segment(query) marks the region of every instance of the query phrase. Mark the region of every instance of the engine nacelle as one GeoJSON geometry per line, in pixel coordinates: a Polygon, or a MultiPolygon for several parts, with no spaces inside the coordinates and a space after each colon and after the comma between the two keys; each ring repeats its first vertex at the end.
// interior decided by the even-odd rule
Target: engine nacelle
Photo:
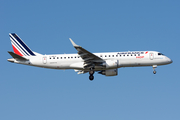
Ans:
{"type": "Polygon", "coordinates": [[[107,68],[117,68],[118,66],[118,60],[106,60],[106,61],[103,65],[107,68]]]}
{"type": "Polygon", "coordinates": [[[99,72],[99,74],[105,75],[108,76],[114,76],[118,75],[118,69],[110,69],[108,70],[104,70],[99,72]]]}

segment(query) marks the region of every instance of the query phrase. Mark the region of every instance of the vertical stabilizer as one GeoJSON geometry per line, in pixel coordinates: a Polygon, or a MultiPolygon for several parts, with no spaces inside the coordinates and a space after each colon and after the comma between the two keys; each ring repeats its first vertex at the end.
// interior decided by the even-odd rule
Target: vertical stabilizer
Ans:
{"type": "Polygon", "coordinates": [[[15,53],[19,55],[20,56],[36,56],[32,50],[24,43],[18,35],[14,33],[11,33],[9,34],[11,42],[14,52],[15,53]]]}

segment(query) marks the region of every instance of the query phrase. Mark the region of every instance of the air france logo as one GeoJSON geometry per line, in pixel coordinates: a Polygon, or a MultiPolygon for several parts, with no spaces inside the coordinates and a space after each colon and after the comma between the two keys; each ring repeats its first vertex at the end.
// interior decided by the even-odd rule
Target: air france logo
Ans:
{"type": "Polygon", "coordinates": [[[144,52],[119,52],[116,54],[144,54],[144,52]]]}

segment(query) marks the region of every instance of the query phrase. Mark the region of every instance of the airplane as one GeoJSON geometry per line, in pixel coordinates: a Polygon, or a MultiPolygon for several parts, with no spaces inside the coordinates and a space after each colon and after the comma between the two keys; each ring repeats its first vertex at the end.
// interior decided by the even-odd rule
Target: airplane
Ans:
{"type": "Polygon", "coordinates": [[[155,51],[138,51],[116,52],[112,52],[96,53],[92,53],[82,47],[78,45],[70,38],[69,38],[72,44],[77,51],[77,54],[59,54],[43,55],[39,53],[32,51],[23,41],[17,34],[13,33],[9,33],[10,38],[13,49],[14,52],[8,51],[8,53],[14,58],[8,59],[7,59],[9,62],[27,65],[45,68],[56,69],[62,69],[60,70],[68,69],[73,69],[79,74],[89,73],[89,79],[92,81],[94,78],[94,73],[97,72],[100,74],[107,76],[114,76],[118,75],[118,68],[127,67],[135,67],[148,66],[152,66],[153,68],[153,73],[156,74],[156,70],[157,66],[171,64],[173,61],[162,53],[155,51]]]}

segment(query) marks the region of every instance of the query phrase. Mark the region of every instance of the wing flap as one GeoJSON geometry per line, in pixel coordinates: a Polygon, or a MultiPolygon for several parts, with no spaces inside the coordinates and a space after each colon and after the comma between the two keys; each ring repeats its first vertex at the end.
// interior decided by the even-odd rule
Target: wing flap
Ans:
{"type": "Polygon", "coordinates": [[[84,74],[88,72],[89,71],[79,70],[75,70],[77,69],[73,70],[78,73],[76,74],[84,74]]]}

